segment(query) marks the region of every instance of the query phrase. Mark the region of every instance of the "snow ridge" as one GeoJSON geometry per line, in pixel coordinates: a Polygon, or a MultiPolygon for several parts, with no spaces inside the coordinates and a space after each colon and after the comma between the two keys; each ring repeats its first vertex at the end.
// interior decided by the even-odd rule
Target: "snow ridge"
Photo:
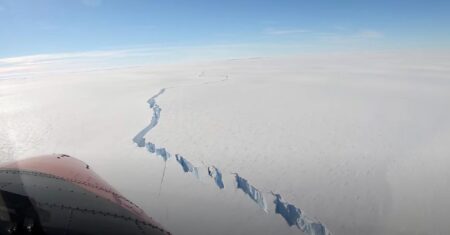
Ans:
{"type": "MultiPolygon", "coordinates": [[[[236,184],[235,188],[243,192],[262,209],[268,214],[268,208],[265,198],[270,196],[274,198],[275,213],[283,217],[289,226],[295,226],[304,233],[310,235],[332,235],[325,225],[318,221],[309,217],[300,209],[293,205],[284,201],[280,194],[272,193],[264,193],[255,187],[246,179],[242,177],[237,173],[231,173],[234,175],[236,184]]],[[[145,135],[158,124],[162,110],[156,102],[156,99],[167,90],[163,88],[155,95],[150,98],[147,102],[153,113],[150,124],[143,129],[133,138],[133,142],[137,144],[137,146],[141,148],[145,147],[147,151],[160,157],[166,162],[172,155],[163,147],[157,148],[155,144],[150,142],[146,142],[145,135]]],[[[199,167],[194,166],[193,164],[180,154],[175,154],[176,161],[182,168],[185,173],[191,173],[199,180],[199,167]]],[[[208,177],[213,179],[217,187],[222,190],[225,187],[223,182],[221,170],[214,166],[207,166],[208,177]]],[[[227,77],[219,82],[224,81],[228,79],[228,75],[227,77]]],[[[161,185],[163,180],[162,178],[161,185]]]]}

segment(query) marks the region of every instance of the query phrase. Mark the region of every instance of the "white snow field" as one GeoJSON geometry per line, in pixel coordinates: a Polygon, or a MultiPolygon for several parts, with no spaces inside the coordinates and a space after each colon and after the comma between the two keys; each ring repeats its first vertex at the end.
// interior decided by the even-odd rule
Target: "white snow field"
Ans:
{"type": "Polygon", "coordinates": [[[47,153],[65,153],[85,161],[100,175],[174,234],[309,234],[360,235],[397,234],[401,235],[450,234],[450,67],[450,53],[387,53],[317,54],[286,57],[267,57],[182,63],[175,65],[157,65],[64,72],[41,71],[8,78],[4,73],[0,82],[0,161],[19,159],[47,153]]]}

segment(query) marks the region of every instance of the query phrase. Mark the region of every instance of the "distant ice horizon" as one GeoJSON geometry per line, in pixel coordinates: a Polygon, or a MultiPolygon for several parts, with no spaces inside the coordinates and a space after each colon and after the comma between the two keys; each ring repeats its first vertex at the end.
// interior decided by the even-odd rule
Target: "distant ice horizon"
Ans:
{"type": "Polygon", "coordinates": [[[432,49],[428,48],[418,49],[382,49],[376,48],[370,49],[325,47],[321,49],[300,44],[217,44],[197,46],[175,46],[145,45],[113,49],[60,53],[37,54],[9,57],[0,57],[0,80],[19,78],[32,78],[47,73],[66,73],[124,69],[131,68],[155,66],[168,66],[180,64],[211,63],[209,62],[239,59],[266,58],[324,57],[349,56],[411,56],[415,57],[420,56],[446,57],[450,53],[450,49],[432,49]]]}

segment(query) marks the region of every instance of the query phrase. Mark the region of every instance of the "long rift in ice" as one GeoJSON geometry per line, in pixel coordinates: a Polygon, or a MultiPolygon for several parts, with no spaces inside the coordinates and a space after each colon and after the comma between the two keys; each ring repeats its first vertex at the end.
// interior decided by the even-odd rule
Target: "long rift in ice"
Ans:
{"type": "MultiPolygon", "coordinates": [[[[323,223],[306,215],[302,210],[291,204],[283,200],[280,194],[272,193],[274,192],[264,193],[251,184],[244,178],[237,173],[231,173],[227,175],[233,175],[235,184],[234,187],[240,190],[252,200],[259,207],[267,213],[269,212],[267,205],[266,198],[272,197],[275,209],[275,213],[280,215],[290,227],[295,226],[304,233],[310,235],[331,235],[331,233],[323,223]]],[[[166,162],[172,155],[163,147],[157,147],[154,143],[147,141],[146,143],[145,135],[158,124],[162,110],[156,102],[156,98],[157,98],[164,93],[166,89],[161,89],[157,94],[150,98],[147,102],[153,113],[150,124],[143,129],[133,138],[133,142],[137,144],[138,147],[147,149],[147,151],[160,157],[166,162]]],[[[200,168],[194,165],[183,156],[179,154],[175,154],[176,161],[181,167],[183,172],[191,174],[200,179],[199,170],[200,168]]],[[[217,187],[221,190],[225,188],[222,171],[214,166],[206,166],[208,174],[206,177],[210,177],[214,182],[217,187]]],[[[163,182],[163,177],[161,183],[163,182]]]]}
{"type": "Polygon", "coordinates": [[[146,147],[147,149],[150,153],[154,153],[162,158],[166,161],[170,158],[170,153],[165,150],[167,149],[163,148],[156,148],[155,144],[150,142],[146,142],[145,137],[146,134],[158,124],[160,117],[161,109],[157,103],[156,102],[156,98],[165,92],[165,89],[163,88],[155,95],[150,98],[147,102],[152,110],[153,114],[151,119],[150,124],[143,129],[133,138],[133,142],[135,142],[136,143],[138,147],[146,147]]]}

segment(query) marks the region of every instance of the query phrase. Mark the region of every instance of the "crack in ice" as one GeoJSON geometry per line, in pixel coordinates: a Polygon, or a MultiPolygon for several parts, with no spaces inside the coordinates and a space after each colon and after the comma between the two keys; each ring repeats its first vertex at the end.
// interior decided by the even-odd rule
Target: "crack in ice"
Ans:
{"type": "Polygon", "coordinates": [[[290,203],[284,202],[280,194],[276,194],[272,192],[272,194],[275,198],[274,202],[275,206],[275,213],[281,215],[285,220],[289,226],[296,226],[302,231],[308,234],[313,235],[330,235],[331,233],[322,223],[315,220],[309,217],[303,212],[298,208],[290,203]]]}
{"type": "Polygon", "coordinates": [[[148,103],[150,108],[152,109],[153,113],[150,124],[143,129],[133,138],[133,142],[135,142],[136,143],[138,147],[146,147],[149,152],[152,153],[156,153],[157,156],[159,156],[165,160],[163,161],[167,161],[170,156],[171,156],[169,152],[167,152],[165,148],[156,148],[155,144],[148,142],[146,143],[145,135],[158,124],[162,110],[156,102],[156,98],[165,92],[165,89],[163,88],[155,95],[150,98],[147,102],[148,103]]]}
{"type": "Polygon", "coordinates": [[[176,154],[175,157],[176,157],[176,161],[180,164],[182,168],[185,173],[191,172],[192,173],[198,178],[199,178],[198,172],[198,168],[194,166],[187,160],[182,156],[178,154],[176,154]]]}
{"type": "Polygon", "coordinates": [[[224,184],[222,178],[222,174],[220,170],[214,166],[209,166],[208,169],[208,175],[212,178],[213,178],[217,186],[221,189],[225,188],[224,187],[224,184]]]}
{"type": "MultiPolygon", "coordinates": [[[[331,235],[331,233],[324,224],[319,221],[307,216],[303,211],[295,206],[283,200],[280,194],[277,194],[272,192],[266,196],[272,196],[274,197],[275,213],[281,215],[290,227],[295,226],[303,232],[309,235],[331,235]]],[[[167,90],[163,88],[155,95],[150,98],[147,102],[153,113],[150,124],[143,129],[133,138],[133,142],[137,144],[137,146],[141,148],[145,147],[148,152],[155,154],[160,157],[166,162],[172,155],[163,147],[157,147],[153,142],[146,142],[145,135],[158,124],[162,110],[156,102],[156,99],[167,90]]],[[[236,184],[235,187],[243,192],[259,206],[262,209],[268,214],[267,204],[265,199],[266,197],[263,193],[251,184],[250,184],[248,180],[233,172],[236,184]]],[[[185,173],[191,173],[199,180],[199,168],[195,166],[183,156],[179,154],[175,154],[176,161],[182,168],[185,173]]],[[[223,182],[221,170],[214,166],[206,166],[207,168],[208,176],[213,179],[217,187],[222,190],[225,186],[223,182]]],[[[165,169],[161,180],[160,189],[161,189],[164,178],[165,169]]],[[[219,82],[228,80],[228,75],[227,77],[219,82]]]]}
{"type": "Polygon", "coordinates": [[[268,212],[266,203],[263,195],[260,191],[250,184],[249,184],[247,180],[241,177],[236,173],[235,174],[235,179],[237,184],[237,188],[241,190],[250,197],[253,201],[257,203],[259,207],[265,211],[266,213],[268,212]]]}

